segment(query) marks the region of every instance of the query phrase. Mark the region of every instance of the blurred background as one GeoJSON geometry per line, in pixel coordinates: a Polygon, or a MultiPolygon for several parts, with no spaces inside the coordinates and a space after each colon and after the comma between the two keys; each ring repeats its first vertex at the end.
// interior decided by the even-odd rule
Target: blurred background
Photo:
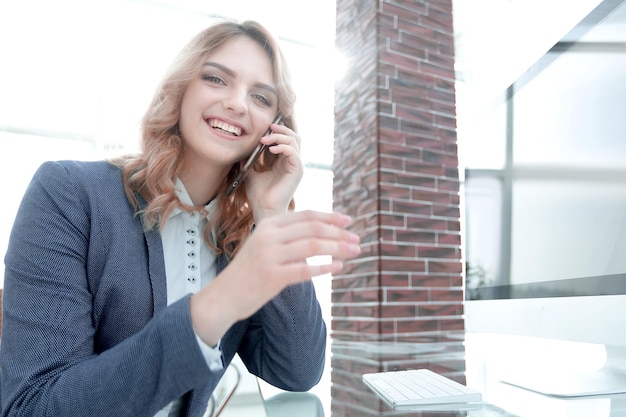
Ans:
{"type": "MultiPolygon", "coordinates": [[[[159,81],[177,52],[194,35],[209,24],[222,19],[257,20],[267,27],[279,40],[287,57],[297,95],[296,109],[300,133],[303,139],[302,154],[306,167],[305,176],[296,196],[297,209],[332,210],[332,172],[334,124],[334,85],[344,76],[343,70],[350,57],[335,49],[335,0],[321,0],[302,2],[279,0],[200,1],[196,0],[56,0],[0,0],[0,179],[2,187],[0,226],[0,254],[4,256],[12,223],[22,195],[36,168],[45,160],[72,159],[99,159],[137,150],[140,120],[159,81]]],[[[501,170],[506,162],[506,143],[499,134],[490,134],[489,129],[500,128],[487,117],[508,87],[598,4],[601,0],[453,0],[454,14],[458,140],[461,181],[465,181],[465,171],[501,170]]],[[[476,230],[481,231],[474,253],[485,256],[479,260],[488,271],[498,270],[500,231],[488,229],[499,212],[498,201],[490,194],[500,183],[487,184],[482,176],[475,181],[476,230]]],[[[330,325],[330,276],[315,279],[319,298],[330,325]]],[[[528,136],[527,161],[536,162],[541,138],[530,131],[528,136]]],[[[4,264],[0,262],[0,289],[3,281],[4,264]]],[[[623,152],[611,154],[618,159],[624,156],[623,152]]]]}
{"type": "MultiPolygon", "coordinates": [[[[257,19],[276,35],[285,51],[297,94],[296,108],[306,172],[296,198],[298,209],[310,208],[328,211],[332,210],[332,172],[334,116],[334,83],[343,76],[343,69],[350,58],[335,49],[335,1],[296,2],[285,0],[254,1],[140,0],[80,1],[0,0],[0,178],[3,190],[2,215],[0,219],[0,253],[4,254],[14,216],[24,190],[34,171],[46,159],[98,159],[137,150],[139,122],[161,77],[180,48],[202,28],[220,19],[257,19]]],[[[583,17],[598,4],[599,0],[526,0],[455,0],[454,6],[457,82],[457,115],[460,161],[479,167],[499,165],[504,157],[502,141],[483,142],[490,136],[474,134],[475,121],[509,85],[583,17]]],[[[3,280],[4,265],[0,264],[0,288],[3,280]]]]}

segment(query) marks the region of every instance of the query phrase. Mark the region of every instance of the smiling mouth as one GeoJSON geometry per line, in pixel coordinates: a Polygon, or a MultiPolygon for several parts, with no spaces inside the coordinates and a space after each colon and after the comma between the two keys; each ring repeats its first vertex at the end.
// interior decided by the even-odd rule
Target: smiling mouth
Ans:
{"type": "Polygon", "coordinates": [[[213,119],[208,119],[208,123],[212,128],[217,129],[225,133],[227,133],[236,137],[240,136],[242,133],[242,129],[219,120],[213,119]]]}

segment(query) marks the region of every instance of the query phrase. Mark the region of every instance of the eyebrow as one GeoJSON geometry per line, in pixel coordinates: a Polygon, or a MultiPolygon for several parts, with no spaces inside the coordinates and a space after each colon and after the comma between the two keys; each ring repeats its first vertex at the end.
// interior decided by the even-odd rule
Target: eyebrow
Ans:
{"type": "MultiPolygon", "coordinates": [[[[204,62],[203,67],[213,67],[218,69],[230,76],[236,78],[236,73],[231,69],[221,64],[209,61],[205,63],[204,62]]],[[[257,88],[263,89],[273,94],[278,97],[277,89],[273,86],[269,84],[265,83],[258,82],[253,85],[257,88]]]]}

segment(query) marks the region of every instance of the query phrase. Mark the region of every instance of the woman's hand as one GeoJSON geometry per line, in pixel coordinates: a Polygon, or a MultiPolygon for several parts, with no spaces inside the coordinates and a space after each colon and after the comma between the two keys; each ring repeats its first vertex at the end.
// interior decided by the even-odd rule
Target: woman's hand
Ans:
{"type": "Polygon", "coordinates": [[[288,206],[303,175],[303,165],[299,155],[301,139],[292,129],[280,124],[271,124],[273,133],[260,139],[262,143],[267,144],[270,152],[278,156],[270,171],[260,172],[252,170],[245,181],[246,192],[251,203],[255,222],[258,223],[263,219],[279,213],[283,213],[287,211],[288,206]]]}
{"type": "Polygon", "coordinates": [[[235,322],[249,317],[279,293],[287,286],[310,280],[314,276],[339,272],[343,266],[342,261],[356,257],[360,252],[359,236],[344,229],[350,221],[349,217],[336,213],[324,213],[312,211],[302,211],[273,216],[258,223],[254,231],[242,246],[237,254],[227,267],[217,276],[213,282],[192,297],[191,304],[192,324],[200,338],[210,345],[214,345],[235,322]],[[330,256],[331,260],[324,264],[309,265],[306,260],[315,256],[330,256]]]}

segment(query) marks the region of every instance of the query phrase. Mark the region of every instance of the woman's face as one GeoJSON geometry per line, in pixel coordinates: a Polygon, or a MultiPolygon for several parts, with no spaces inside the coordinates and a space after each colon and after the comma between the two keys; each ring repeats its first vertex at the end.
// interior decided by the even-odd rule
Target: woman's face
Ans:
{"type": "Polygon", "coordinates": [[[257,42],[242,35],[231,38],[210,54],[206,60],[199,76],[190,82],[184,93],[181,104],[180,127],[181,135],[185,144],[184,167],[185,171],[194,171],[221,168],[225,171],[234,163],[247,158],[278,112],[278,97],[273,77],[272,64],[267,54],[257,42]]]}

